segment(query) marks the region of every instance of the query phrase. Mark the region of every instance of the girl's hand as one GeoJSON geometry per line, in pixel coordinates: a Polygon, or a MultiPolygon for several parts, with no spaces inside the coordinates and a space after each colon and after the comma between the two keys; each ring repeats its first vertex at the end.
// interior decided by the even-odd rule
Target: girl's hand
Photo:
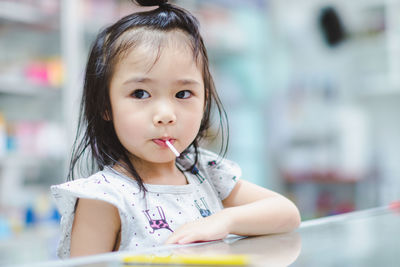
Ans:
{"type": "Polygon", "coordinates": [[[166,244],[184,244],[196,242],[217,240],[225,238],[229,233],[229,217],[223,215],[224,211],[222,211],[208,217],[197,220],[183,225],[177,230],[167,239],[166,244]]]}
{"type": "Polygon", "coordinates": [[[289,200],[279,194],[243,180],[239,180],[229,196],[222,201],[225,208],[219,212],[205,218],[185,224],[169,237],[165,244],[185,244],[198,241],[208,241],[221,239],[225,238],[228,234],[233,234],[245,236],[251,236],[280,233],[292,231],[299,226],[301,219],[297,207],[289,200]]]}

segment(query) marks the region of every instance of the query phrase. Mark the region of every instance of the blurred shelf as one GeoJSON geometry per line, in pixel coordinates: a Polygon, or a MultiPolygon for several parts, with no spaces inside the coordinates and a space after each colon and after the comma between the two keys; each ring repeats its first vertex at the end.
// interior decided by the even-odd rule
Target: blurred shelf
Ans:
{"type": "Polygon", "coordinates": [[[35,226],[14,234],[9,238],[0,239],[0,266],[12,266],[19,265],[28,266],[36,262],[40,262],[57,259],[56,250],[58,244],[60,233],[58,223],[49,223],[41,225],[35,226]]]}
{"type": "Polygon", "coordinates": [[[351,1],[349,2],[353,2],[361,6],[361,7],[365,7],[369,8],[379,6],[387,6],[393,4],[395,4],[399,1],[397,0],[360,0],[356,1],[351,1]]]}
{"type": "MultiPolygon", "coordinates": [[[[30,25],[44,26],[52,28],[56,28],[59,26],[58,19],[58,12],[55,14],[51,14],[51,12],[45,12],[39,7],[20,2],[12,1],[0,1],[0,20],[8,22],[20,23],[30,25]]],[[[54,1],[55,4],[59,2],[54,1]]]]}
{"type": "Polygon", "coordinates": [[[14,152],[10,152],[5,155],[0,155],[0,167],[3,166],[11,166],[15,165],[19,166],[36,165],[43,161],[50,162],[60,162],[66,159],[63,158],[65,157],[60,156],[50,155],[30,154],[25,154],[14,152]]]}
{"type": "Polygon", "coordinates": [[[16,82],[3,79],[0,78],[0,94],[4,94],[12,96],[26,96],[55,95],[53,96],[62,94],[61,93],[61,88],[57,87],[53,87],[46,85],[37,85],[33,84],[23,81],[16,82]]]}
{"type": "Polygon", "coordinates": [[[317,171],[312,173],[294,174],[286,173],[282,174],[284,181],[288,184],[308,184],[306,183],[315,184],[355,184],[362,179],[355,177],[349,177],[341,175],[335,173],[325,172],[318,173],[317,171]]]}
{"type": "Polygon", "coordinates": [[[369,101],[391,99],[400,99],[400,85],[392,85],[400,82],[390,82],[391,78],[387,75],[371,75],[364,80],[360,86],[364,89],[356,91],[356,96],[360,99],[369,101]]]}
{"type": "Polygon", "coordinates": [[[378,89],[374,90],[370,90],[363,92],[359,94],[360,98],[363,99],[370,101],[377,100],[383,100],[388,98],[391,99],[399,99],[400,101],[400,88],[398,89],[390,89],[380,90],[378,89]]]}

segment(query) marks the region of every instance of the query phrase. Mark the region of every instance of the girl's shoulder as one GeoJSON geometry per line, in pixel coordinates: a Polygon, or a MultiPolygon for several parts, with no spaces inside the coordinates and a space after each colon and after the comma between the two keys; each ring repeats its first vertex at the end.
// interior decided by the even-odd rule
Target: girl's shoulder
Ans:
{"type": "Polygon", "coordinates": [[[231,192],[235,186],[237,182],[241,177],[242,173],[241,169],[237,163],[228,159],[224,158],[217,154],[208,150],[204,149],[199,149],[198,162],[197,166],[199,170],[199,172],[204,174],[206,176],[204,178],[209,180],[214,186],[218,195],[221,200],[225,199],[231,192]]]}
{"type": "Polygon", "coordinates": [[[92,190],[96,191],[100,190],[104,191],[123,189],[130,187],[133,189],[138,189],[136,182],[127,178],[113,170],[109,168],[107,168],[86,178],[81,178],[71,181],[66,182],[61,184],[51,186],[51,190],[76,190],[81,191],[92,190]]]}
{"type": "MultiPolygon", "coordinates": [[[[218,195],[221,199],[225,199],[230,193],[240,178],[242,173],[240,168],[238,164],[232,161],[222,157],[215,153],[206,149],[200,148],[198,151],[198,160],[195,166],[191,169],[191,173],[197,176],[200,181],[208,180],[214,187],[218,195]]],[[[195,154],[192,152],[178,159],[178,163],[184,167],[185,169],[189,169],[193,164],[195,160],[195,154]]]]}
{"type": "MultiPolygon", "coordinates": [[[[241,169],[239,165],[235,162],[219,155],[209,150],[202,148],[198,148],[198,160],[196,166],[201,171],[208,173],[218,172],[219,173],[226,173],[233,174],[240,178],[241,174],[241,169]]],[[[189,153],[190,162],[194,162],[195,157],[194,153],[189,153]]]]}
{"type": "Polygon", "coordinates": [[[126,194],[135,195],[139,193],[140,191],[135,182],[123,177],[117,173],[115,173],[111,170],[105,169],[94,174],[87,178],[82,178],[56,185],[51,186],[51,192],[59,207],[64,205],[71,206],[75,204],[77,198],[82,198],[95,199],[104,201],[118,207],[124,202],[124,197],[126,194]]]}
{"type": "Polygon", "coordinates": [[[200,148],[199,151],[199,163],[211,167],[219,168],[230,167],[239,168],[239,165],[235,162],[219,155],[211,151],[206,149],[200,148]]]}

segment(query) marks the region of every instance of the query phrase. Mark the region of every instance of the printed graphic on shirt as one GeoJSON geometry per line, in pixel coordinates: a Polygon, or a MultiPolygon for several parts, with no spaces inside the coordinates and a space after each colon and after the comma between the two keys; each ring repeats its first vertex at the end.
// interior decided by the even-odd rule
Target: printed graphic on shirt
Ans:
{"type": "Polygon", "coordinates": [[[195,166],[194,165],[191,171],[192,174],[196,175],[196,176],[198,179],[200,184],[202,184],[203,183],[205,179],[200,173],[197,167],[195,166]]]}
{"type": "Polygon", "coordinates": [[[94,182],[94,183],[99,184],[101,184],[103,181],[107,183],[110,183],[107,179],[105,175],[103,174],[101,175],[103,179],[99,178],[101,177],[95,179],[94,182]]]}
{"type": "Polygon", "coordinates": [[[213,160],[208,162],[208,166],[213,167],[211,166],[216,166],[216,162],[217,161],[213,160]]]}
{"type": "Polygon", "coordinates": [[[151,234],[152,234],[157,230],[163,229],[167,229],[172,232],[174,231],[172,230],[167,222],[164,212],[161,206],[157,206],[157,208],[159,215],[161,219],[152,219],[149,213],[149,210],[142,210],[149,222],[149,224],[153,231],[148,232],[151,234]]]}
{"type": "Polygon", "coordinates": [[[196,207],[199,211],[202,217],[207,217],[211,215],[211,212],[208,207],[207,203],[204,198],[205,197],[201,197],[200,199],[202,203],[202,205],[204,208],[204,209],[200,207],[200,206],[197,200],[194,200],[195,205],[196,207]]]}

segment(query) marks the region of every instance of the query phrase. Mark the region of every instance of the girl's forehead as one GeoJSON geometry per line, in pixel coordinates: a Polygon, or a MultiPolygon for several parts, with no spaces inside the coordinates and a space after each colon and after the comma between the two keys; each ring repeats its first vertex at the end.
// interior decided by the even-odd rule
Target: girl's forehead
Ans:
{"type": "Polygon", "coordinates": [[[125,50],[121,53],[116,67],[129,61],[129,65],[135,65],[139,67],[151,69],[157,62],[160,57],[167,55],[171,57],[182,58],[186,58],[187,60],[200,66],[201,60],[194,53],[194,49],[189,37],[181,31],[176,30],[167,32],[152,30],[143,31],[135,30],[133,32],[129,32],[127,36],[124,38],[126,43],[124,44],[125,50]]]}

